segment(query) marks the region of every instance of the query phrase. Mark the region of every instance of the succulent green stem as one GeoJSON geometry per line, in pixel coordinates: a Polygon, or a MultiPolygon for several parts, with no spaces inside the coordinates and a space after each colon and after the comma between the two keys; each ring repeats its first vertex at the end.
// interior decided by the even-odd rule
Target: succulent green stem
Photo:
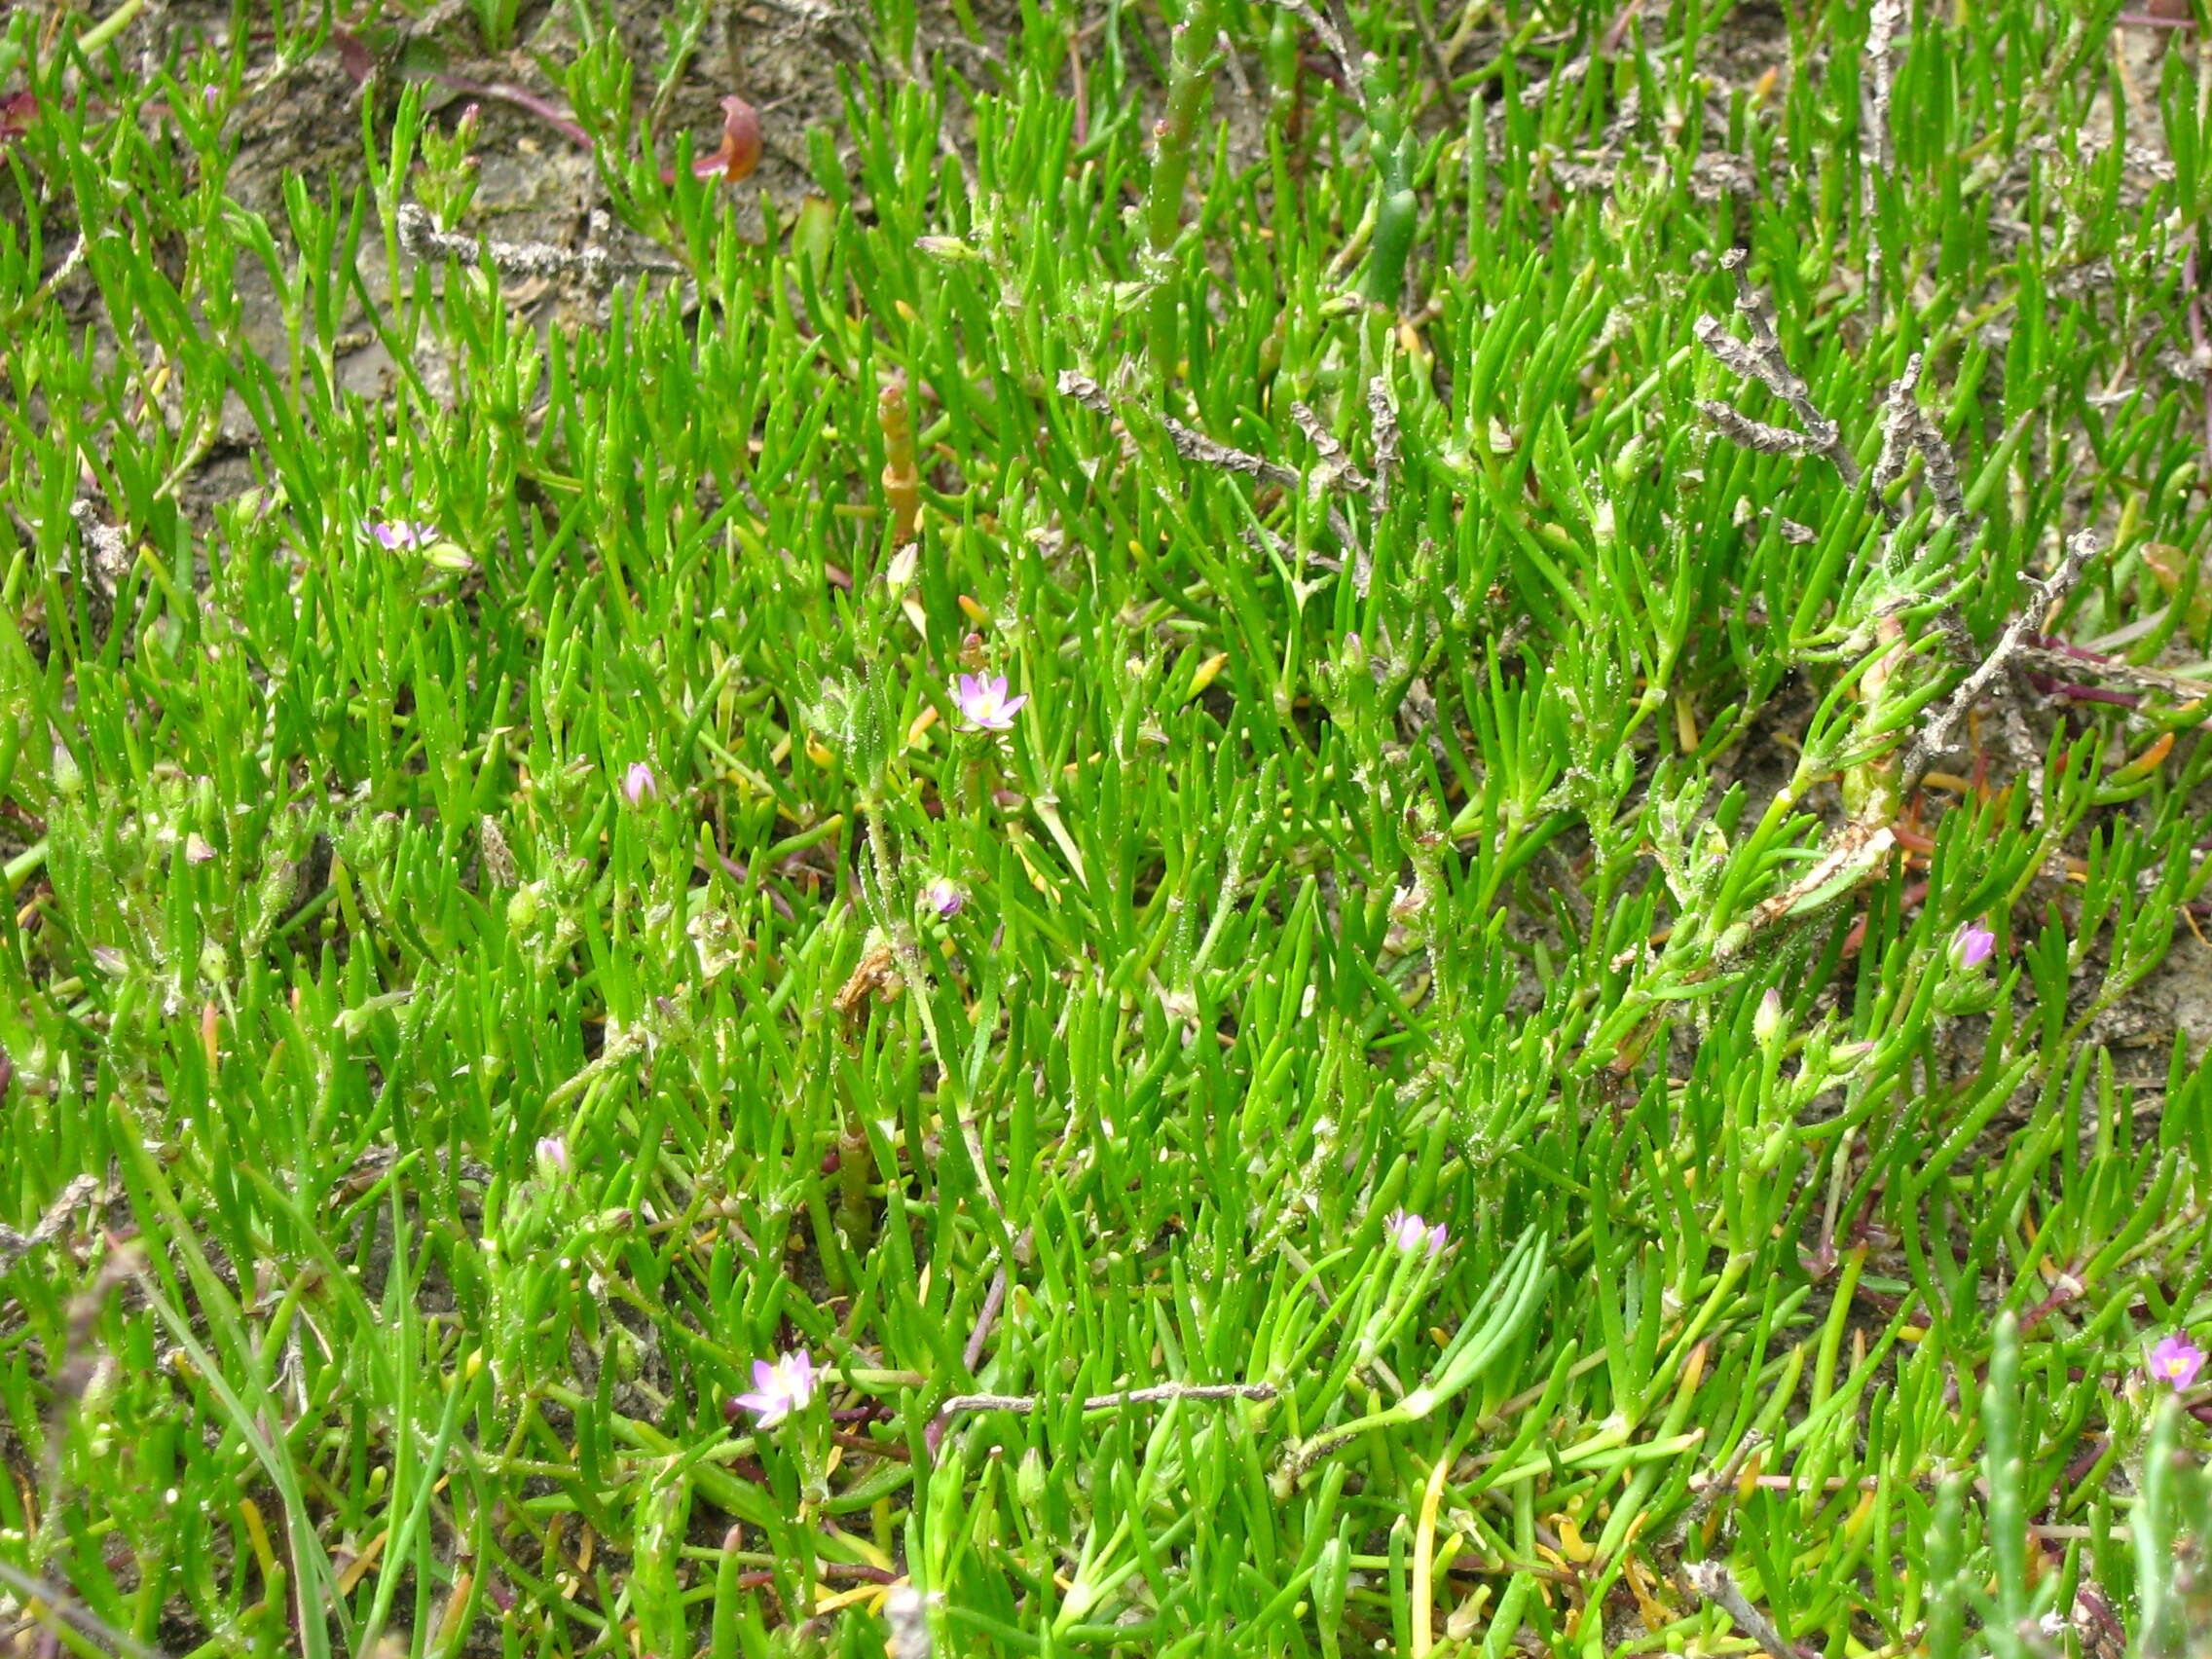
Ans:
{"type": "Polygon", "coordinates": [[[1361,281],[1361,296],[1372,305],[1395,307],[1403,291],[1405,270],[1418,228],[1419,204],[1413,186],[1413,139],[1407,132],[1395,92],[1383,84],[1375,59],[1371,55],[1361,67],[1362,103],[1369,128],[1368,149],[1377,166],[1377,202],[1375,226],[1361,281]]]}
{"type": "Polygon", "coordinates": [[[1150,351],[1156,378],[1163,386],[1174,377],[1180,360],[1179,297],[1163,267],[1179,236],[1195,133],[1209,97],[1213,63],[1208,48],[1212,35],[1210,4],[1200,0],[1173,29],[1166,110],[1154,127],[1155,155],[1146,206],[1148,250],[1158,268],[1149,317],[1150,351]]]}

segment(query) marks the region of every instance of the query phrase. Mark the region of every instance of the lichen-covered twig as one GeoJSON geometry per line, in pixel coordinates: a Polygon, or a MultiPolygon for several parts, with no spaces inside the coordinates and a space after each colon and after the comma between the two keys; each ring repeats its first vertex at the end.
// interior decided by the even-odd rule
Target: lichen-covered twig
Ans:
{"type": "Polygon", "coordinates": [[[1876,0],[1868,15],[1868,29],[1864,53],[1870,70],[1866,110],[1866,129],[1862,136],[1862,156],[1884,174],[1895,165],[1889,121],[1896,70],[1894,48],[1900,26],[1906,19],[1906,9],[1901,0],[1876,0]]]}
{"type": "Polygon", "coordinates": [[[450,256],[472,264],[482,253],[502,275],[548,277],[571,274],[598,285],[635,275],[685,275],[683,266],[662,257],[628,258],[592,245],[572,251],[548,242],[510,242],[490,239],[477,239],[437,230],[428,211],[415,203],[400,206],[397,226],[401,247],[414,258],[450,256]]]}
{"type": "MultiPolygon", "coordinates": [[[[1155,412],[1170,441],[1182,457],[1222,470],[1235,472],[1289,489],[1310,494],[1319,494],[1319,486],[1296,469],[1223,443],[1194,429],[1162,412],[1155,412]]],[[[1118,415],[1111,397],[1096,381],[1071,370],[1060,373],[1057,385],[1059,391],[1093,412],[1112,417],[1118,415]]],[[[1363,548],[1348,520],[1333,506],[1327,510],[1331,530],[1345,547],[1363,554],[1363,548]]],[[[1359,488],[1367,487],[1367,479],[1359,478],[1359,488]]],[[[1324,475],[1321,484],[1333,481],[1324,475]]]]}
{"type": "Polygon", "coordinates": [[[1766,454],[1804,456],[1825,453],[1819,437],[1746,417],[1732,406],[1717,400],[1702,399],[1695,406],[1726,437],[1740,447],[1766,454]]]}
{"type": "Polygon", "coordinates": [[[20,1233],[0,1223],[0,1272],[12,1267],[17,1258],[37,1246],[54,1240],[65,1232],[73,1213],[96,1200],[100,1190],[98,1180],[91,1174],[82,1174],[69,1182],[28,1233],[20,1233]]]}
{"type": "MultiPolygon", "coordinates": [[[[1790,408],[1804,429],[1825,449],[1833,449],[1840,445],[1840,428],[1812,402],[1808,386],[1789,366],[1779,340],[1771,305],[1748,279],[1748,251],[1737,247],[1721,257],[1722,268],[1735,273],[1738,288],[1737,308],[1751,332],[1750,343],[1736,341],[1716,318],[1705,317],[1695,326],[1699,339],[1716,357],[1740,376],[1758,381],[1790,408]]],[[[1861,474],[1855,457],[1844,451],[1831,456],[1847,483],[1856,484],[1861,474]]]]}
{"type": "Polygon", "coordinates": [[[1367,495],[1372,489],[1372,481],[1357,470],[1344,447],[1309,406],[1295,399],[1289,406],[1293,421],[1320,454],[1320,463],[1305,480],[1309,494],[1338,491],[1367,495]]]}
{"type": "MultiPolygon", "coordinates": [[[[1709,352],[1739,377],[1763,386],[1789,408],[1799,424],[1799,431],[1752,421],[1727,405],[1707,400],[1699,409],[1734,442],[1767,453],[1818,454],[1830,461],[1848,487],[1857,488],[1862,469],[1842,436],[1841,428],[1814,404],[1807,385],[1789,366],[1777,335],[1771,306],[1750,281],[1745,270],[1747,251],[1739,247],[1722,256],[1721,267],[1735,273],[1738,285],[1737,307],[1751,334],[1749,341],[1736,339],[1718,317],[1701,316],[1692,330],[1709,352]]],[[[1877,497],[1877,502],[1894,524],[1899,516],[1877,497]]]]}
{"type": "Polygon", "coordinates": [[[1375,468],[1371,494],[1375,512],[1379,515],[1388,507],[1391,486],[1398,464],[1398,429],[1395,408],[1386,375],[1377,374],[1369,382],[1367,399],[1375,456],[1375,468]]]}
{"type": "Polygon", "coordinates": [[[2083,530],[2070,538],[2058,569],[2046,580],[2029,580],[2035,597],[2010,622],[1981,663],[1945,701],[1906,756],[1900,780],[1900,793],[1908,796],[1939,756],[1950,748],[1968,712],[2001,673],[2017,661],[2032,640],[2041,635],[2051,614],[2070,593],[2100,547],[2095,533],[2083,530]]]}
{"type": "MultiPolygon", "coordinates": [[[[1827,419],[1811,400],[1809,388],[1788,364],[1773,326],[1771,310],[1742,274],[1743,250],[1733,250],[1722,262],[1739,274],[1739,309],[1750,324],[1751,341],[1736,339],[1719,319],[1705,315],[1695,326],[1696,337],[1717,360],[1744,379],[1759,383],[1789,406],[1802,430],[1752,420],[1727,403],[1702,399],[1696,407],[1732,442],[1760,453],[1825,456],[1850,488],[1859,484],[1861,469],[1837,424],[1827,419]]],[[[1915,353],[1885,395],[1881,415],[1882,445],[1869,482],[1873,502],[1893,529],[1903,521],[1902,509],[1887,500],[1887,491],[1902,476],[1911,454],[1922,457],[1925,479],[1945,518],[1966,523],[1969,513],[1954,456],[1917,396],[1924,358],[1915,353]]]]}
{"type": "Polygon", "coordinates": [[[1949,447],[1924,408],[1915,401],[1910,412],[1914,427],[1913,442],[1923,459],[1925,475],[1942,512],[1949,518],[1964,522],[1970,518],[1965,495],[1960,483],[1955,461],[1949,447]]]}
{"type": "MultiPolygon", "coordinates": [[[[1218,467],[1287,487],[1302,488],[1305,480],[1295,470],[1208,438],[1167,416],[1161,419],[1164,426],[1180,454],[1218,467]]],[[[1073,370],[1063,370],[1057,380],[1057,389],[1087,409],[1111,418],[1119,415],[1111,397],[1097,382],[1073,370]]]]}
{"type": "Polygon", "coordinates": [[[87,252],[87,238],[81,230],[61,262],[41,283],[35,292],[0,318],[0,331],[13,338],[18,323],[23,318],[40,313],[63,283],[72,278],[84,263],[87,252]]]}
{"type": "Polygon", "coordinates": [[[1908,360],[1903,375],[1892,384],[1882,405],[1882,445],[1872,473],[1872,488],[1879,497],[1901,476],[1913,451],[1916,433],[1913,416],[1918,408],[1916,393],[1924,359],[1917,351],[1908,360]]]}
{"type": "Polygon", "coordinates": [[[1770,1619],[1750,1603],[1724,1565],[1714,1562],[1698,1562],[1685,1565],[1681,1572],[1691,1588],[1703,1599],[1723,1610],[1738,1629],[1773,1659],[1800,1659],[1796,1649],[1782,1636],[1770,1619]]]}
{"type": "Polygon", "coordinates": [[[1750,1457],[1765,1441],[1765,1436],[1756,1429],[1747,1431],[1719,1470],[1708,1479],[1674,1530],[1674,1548],[1678,1551],[1702,1527],[1717,1502],[1734,1489],[1750,1457]]]}
{"type": "MultiPolygon", "coordinates": [[[[1178,1400],[1208,1401],[1245,1400],[1266,1401],[1278,1397],[1279,1389],[1272,1384],[1166,1384],[1086,1397],[1081,1405],[1085,1412],[1112,1410],[1131,1405],[1161,1403],[1178,1400]]],[[[936,1415],[940,1419],[970,1412],[1000,1411],[1023,1416],[1053,1402],[1050,1396],[978,1394],[949,1396],[940,1407],[936,1415]]]]}
{"type": "Polygon", "coordinates": [[[1922,458],[1925,477],[1945,518],[1964,522],[1969,516],[1954,459],[1945,440],[1916,397],[1924,358],[1917,352],[1908,360],[1904,374],[1892,384],[1882,407],[1882,444],[1870,484],[1879,498],[1903,473],[1909,457],[1916,452],[1922,458]]]}
{"type": "Polygon", "coordinates": [[[1163,427],[1178,453],[1187,459],[1225,470],[1235,471],[1294,490],[1305,490],[1306,478],[1295,469],[1220,442],[1162,413],[1161,418],[1163,427]]]}
{"type": "Polygon", "coordinates": [[[1907,15],[1902,0],[1876,0],[1870,9],[1864,54],[1865,66],[1861,140],[1862,212],[1870,233],[1865,245],[1866,295],[1870,327],[1879,327],[1884,310],[1884,254],[1877,196],[1879,181],[1891,175],[1895,162],[1890,118],[1896,72],[1895,43],[1907,15]]]}

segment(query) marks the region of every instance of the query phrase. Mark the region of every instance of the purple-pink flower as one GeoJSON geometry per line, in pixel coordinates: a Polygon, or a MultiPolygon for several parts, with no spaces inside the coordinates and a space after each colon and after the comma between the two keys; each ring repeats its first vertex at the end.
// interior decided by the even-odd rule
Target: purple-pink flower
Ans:
{"type": "Polygon", "coordinates": [[[964,674],[957,677],[956,699],[965,723],[962,729],[977,731],[1005,731],[1012,728],[1014,716],[1028,700],[1027,693],[1008,697],[1008,681],[1003,675],[987,677],[964,674]]]}
{"type": "Polygon", "coordinates": [[[1980,967],[1992,956],[1996,943],[1995,933],[1976,922],[1971,921],[1961,925],[1952,942],[1951,952],[1954,963],[1963,972],[1980,967]]]}
{"type": "Polygon", "coordinates": [[[369,535],[386,551],[414,550],[425,547],[439,538],[440,533],[436,524],[423,521],[390,520],[374,522],[370,527],[369,535]]]}
{"type": "Polygon", "coordinates": [[[620,788],[624,797],[631,806],[637,806],[647,794],[657,797],[659,791],[656,777],[648,764],[642,760],[631,764],[625,772],[620,788]]]}
{"type": "Polygon", "coordinates": [[[755,1390],[734,1396],[733,1405],[756,1414],[759,1429],[772,1428],[810,1401],[816,1388],[816,1373],[806,1348],[780,1356],[774,1363],[756,1359],[753,1366],[755,1390]]]}
{"type": "Polygon", "coordinates": [[[535,1155],[540,1173],[549,1179],[567,1175],[571,1167],[570,1153],[563,1138],[556,1135],[541,1137],[535,1142],[535,1155]]]}
{"type": "Polygon", "coordinates": [[[924,890],[923,899],[925,905],[940,918],[948,919],[955,915],[965,906],[966,895],[958,885],[948,879],[940,877],[930,882],[924,890]]]}
{"type": "Polygon", "coordinates": [[[1444,1223],[1429,1224],[1418,1213],[1401,1210],[1392,1212],[1386,1222],[1386,1235],[1392,1247],[1409,1254],[1422,1250],[1432,1257],[1442,1250],[1448,1239],[1448,1231],[1444,1223]]]}
{"type": "Polygon", "coordinates": [[[2178,1393],[2193,1387],[2205,1363],[2206,1355],[2183,1333],[2177,1332],[2169,1335],[2154,1346],[2149,1357],[2148,1368],[2153,1380],[2170,1384],[2178,1393]]]}

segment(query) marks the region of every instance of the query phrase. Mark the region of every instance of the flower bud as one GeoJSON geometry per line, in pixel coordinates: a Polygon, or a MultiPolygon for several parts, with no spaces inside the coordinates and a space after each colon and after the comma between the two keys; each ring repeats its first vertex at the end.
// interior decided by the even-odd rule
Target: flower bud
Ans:
{"type": "Polygon", "coordinates": [[[1953,965],[1958,971],[1969,972],[1977,969],[1990,959],[1995,950],[1996,935],[1975,921],[1969,921],[1960,927],[1950,946],[1950,953],[1953,965]]]}
{"type": "Polygon", "coordinates": [[[1752,1023],[1755,1041],[1763,1048],[1771,1047],[1781,1036],[1785,1028],[1785,1015],[1782,998],[1777,988],[1769,987],[1762,995],[1752,1023]]]}
{"type": "Polygon", "coordinates": [[[1048,1484],[1046,1462],[1039,1449],[1031,1446],[1023,1455],[1015,1470],[1014,1485],[1016,1499],[1034,1525],[1043,1515],[1048,1484]]]}

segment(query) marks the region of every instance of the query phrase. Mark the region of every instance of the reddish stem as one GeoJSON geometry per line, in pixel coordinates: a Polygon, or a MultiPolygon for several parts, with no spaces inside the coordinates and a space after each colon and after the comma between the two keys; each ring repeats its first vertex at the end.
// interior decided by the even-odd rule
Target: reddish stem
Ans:
{"type": "Polygon", "coordinates": [[[2076,702],[2095,703],[2130,709],[2140,707],[2141,699],[2138,694],[2107,690],[2100,687],[2059,681],[2047,676],[2030,673],[2027,677],[2030,683],[2041,693],[2047,696],[2063,697],[2076,702]]]}

